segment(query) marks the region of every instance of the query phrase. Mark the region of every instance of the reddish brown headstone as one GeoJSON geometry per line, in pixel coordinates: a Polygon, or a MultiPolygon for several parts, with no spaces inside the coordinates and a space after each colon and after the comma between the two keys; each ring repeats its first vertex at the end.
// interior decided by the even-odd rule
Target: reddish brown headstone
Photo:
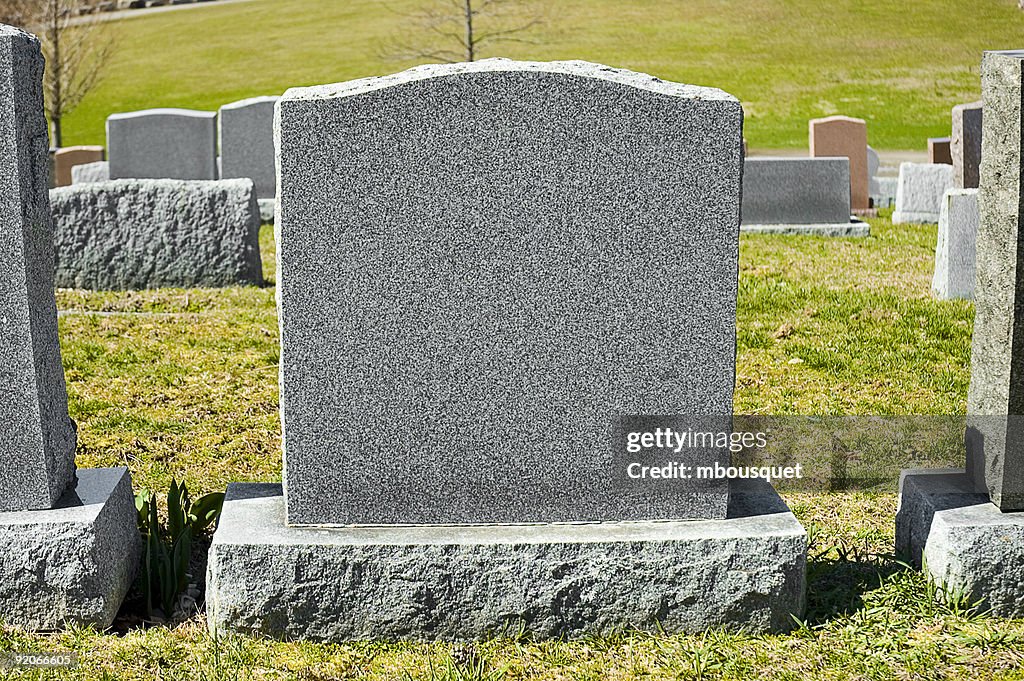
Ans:
{"type": "Polygon", "coordinates": [[[866,121],[845,116],[831,116],[826,118],[812,119],[809,123],[809,135],[810,156],[815,157],[848,157],[850,164],[851,200],[851,211],[863,211],[869,209],[869,189],[866,121]]]}
{"type": "Polygon", "coordinates": [[[936,164],[943,164],[952,165],[951,146],[951,140],[948,136],[943,138],[928,138],[928,153],[929,163],[936,164]]]}
{"type": "Polygon", "coordinates": [[[71,168],[77,165],[96,162],[105,160],[104,146],[73,146],[58,149],[54,156],[54,168],[55,186],[70,186],[72,183],[71,168]]]}

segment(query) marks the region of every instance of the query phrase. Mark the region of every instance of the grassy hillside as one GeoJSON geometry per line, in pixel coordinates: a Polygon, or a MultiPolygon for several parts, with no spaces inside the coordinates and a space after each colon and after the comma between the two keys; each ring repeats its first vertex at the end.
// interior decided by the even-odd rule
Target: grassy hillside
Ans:
{"type": "MultiPolygon", "coordinates": [[[[982,50],[1020,47],[1024,41],[1024,14],[1013,0],[835,0],[824,5],[814,0],[634,0],[561,0],[547,3],[546,23],[531,34],[534,42],[499,45],[482,55],[546,60],[581,58],[648,72],[663,78],[720,87],[742,99],[747,115],[747,138],[753,147],[801,147],[807,144],[807,119],[841,112],[869,120],[869,142],[879,149],[925,149],[927,136],[949,135],[949,110],[954,104],[979,99],[979,64],[982,50]]],[[[108,113],[163,106],[209,109],[248,96],[282,93],[287,87],[333,82],[396,71],[416,62],[385,59],[382,48],[398,34],[414,40],[422,29],[411,23],[402,11],[444,0],[329,0],[256,0],[134,17],[114,24],[119,49],[104,81],[65,122],[65,144],[104,143],[103,122],[108,113]]]]}

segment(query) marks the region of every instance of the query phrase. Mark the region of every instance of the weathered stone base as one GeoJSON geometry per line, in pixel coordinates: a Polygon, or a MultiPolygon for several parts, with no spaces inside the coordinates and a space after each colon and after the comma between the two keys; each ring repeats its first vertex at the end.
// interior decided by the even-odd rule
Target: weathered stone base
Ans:
{"type": "Polygon", "coordinates": [[[1004,513],[989,501],[987,494],[978,492],[963,470],[905,470],[901,476],[899,508],[896,523],[897,551],[918,567],[924,566],[929,576],[947,589],[969,591],[973,600],[983,601],[982,606],[998,616],[1017,618],[1024,617],[1024,512],[1004,513]]]}
{"type": "Polygon", "coordinates": [[[57,630],[70,623],[106,628],[111,624],[136,574],[141,546],[130,476],[126,468],[78,469],[78,484],[63,496],[56,509],[0,513],[0,619],[6,624],[34,631],[57,630]]]}
{"type": "Polygon", "coordinates": [[[870,235],[870,227],[868,223],[854,219],[847,223],[825,224],[757,224],[741,225],[741,233],[760,233],[767,234],[800,235],[837,237],[865,237],[870,235]]]}
{"type": "Polygon", "coordinates": [[[261,634],[281,638],[338,641],[358,639],[474,639],[523,625],[533,634],[543,637],[606,633],[632,626],[644,629],[664,628],[667,632],[694,631],[722,625],[754,631],[787,630],[804,610],[807,538],[804,530],[769,484],[756,487],[756,493],[733,493],[728,520],[528,525],[366,527],[323,529],[285,527],[284,499],[279,484],[231,484],[209,556],[207,595],[209,627],[217,633],[261,634]]]}
{"type": "Polygon", "coordinates": [[[891,220],[893,224],[937,224],[939,220],[940,216],[939,212],[916,212],[902,211],[896,210],[892,215],[891,220]]]}

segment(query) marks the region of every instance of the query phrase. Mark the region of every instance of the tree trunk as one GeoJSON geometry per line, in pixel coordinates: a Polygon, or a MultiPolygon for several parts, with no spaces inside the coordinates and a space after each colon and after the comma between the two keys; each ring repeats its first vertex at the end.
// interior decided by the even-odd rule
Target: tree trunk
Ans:
{"type": "Polygon", "coordinates": [[[465,26],[466,61],[471,62],[475,61],[475,44],[473,24],[473,17],[472,0],[465,0],[464,4],[465,26]]]}
{"type": "Polygon", "coordinates": [[[51,122],[51,147],[58,149],[62,147],[62,137],[61,118],[54,118],[51,122]]]}

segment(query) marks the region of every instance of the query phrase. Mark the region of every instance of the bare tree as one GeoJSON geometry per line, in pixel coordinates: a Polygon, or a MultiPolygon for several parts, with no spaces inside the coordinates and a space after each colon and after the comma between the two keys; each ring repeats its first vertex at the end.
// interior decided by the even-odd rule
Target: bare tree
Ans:
{"type": "Polygon", "coordinates": [[[76,108],[87,94],[98,84],[113,52],[114,42],[109,23],[88,12],[92,4],[91,0],[0,0],[0,22],[12,24],[34,33],[39,37],[46,64],[44,86],[46,112],[51,124],[51,144],[56,147],[63,146],[61,120],[76,108]]]}
{"type": "Polygon", "coordinates": [[[424,59],[441,62],[473,61],[481,57],[482,49],[498,43],[529,43],[536,42],[528,37],[528,32],[544,23],[542,15],[535,2],[528,0],[427,0],[427,7],[411,12],[397,12],[409,20],[411,26],[418,27],[423,37],[413,36],[397,40],[385,50],[389,57],[401,59],[424,59]]]}

